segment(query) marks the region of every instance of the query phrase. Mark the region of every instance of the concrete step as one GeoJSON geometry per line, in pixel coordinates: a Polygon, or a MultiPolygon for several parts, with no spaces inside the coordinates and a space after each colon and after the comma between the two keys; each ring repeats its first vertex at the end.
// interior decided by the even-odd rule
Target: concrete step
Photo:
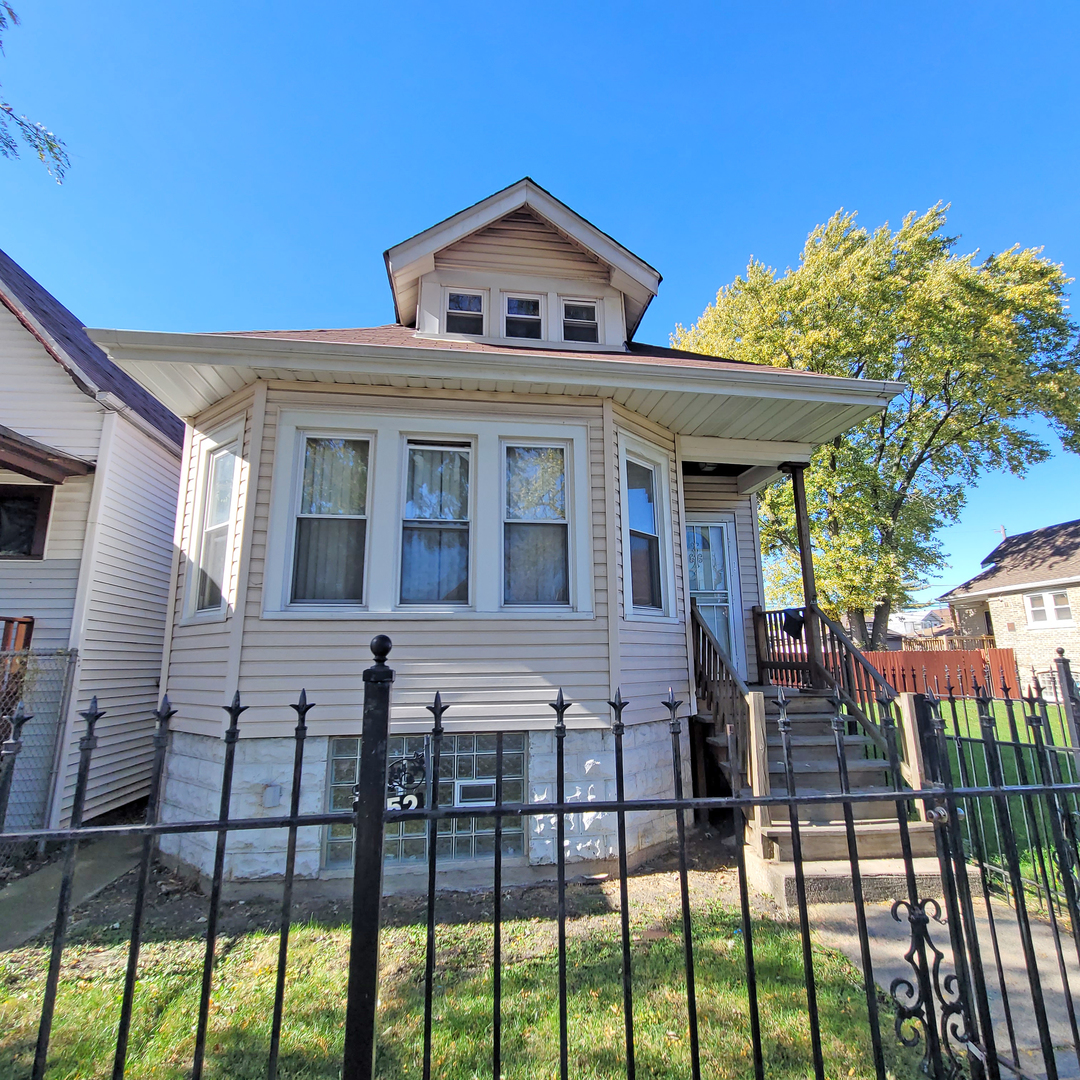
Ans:
{"type": "MultiPolygon", "coordinates": [[[[799,828],[804,860],[842,860],[846,863],[849,858],[846,825],[841,821],[819,823],[799,828]]],[[[857,848],[860,860],[902,858],[902,850],[898,823],[894,818],[890,820],[868,820],[857,822],[855,829],[857,848]]],[[[933,825],[927,822],[915,821],[908,823],[913,858],[931,857],[936,855],[936,844],[933,825]]],[[[774,857],[782,861],[793,860],[793,852],[790,827],[773,824],[763,830],[763,835],[773,842],[774,857]]]]}

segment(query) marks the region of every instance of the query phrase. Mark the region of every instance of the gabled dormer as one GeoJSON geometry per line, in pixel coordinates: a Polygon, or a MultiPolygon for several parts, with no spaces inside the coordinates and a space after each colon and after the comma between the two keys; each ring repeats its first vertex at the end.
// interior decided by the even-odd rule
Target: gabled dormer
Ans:
{"type": "Polygon", "coordinates": [[[624,351],[662,279],[658,272],[528,178],[518,182],[385,252],[385,258],[399,324],[415,328],[418,337],[523,345],[551,345],[588,351],[624,351]]]}

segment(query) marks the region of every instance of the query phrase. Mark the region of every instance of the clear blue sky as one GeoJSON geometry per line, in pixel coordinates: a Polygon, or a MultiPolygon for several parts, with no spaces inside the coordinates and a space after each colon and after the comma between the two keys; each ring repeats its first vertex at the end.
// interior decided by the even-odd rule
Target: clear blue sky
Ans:
{"type": "MultiPolygon", "coordinates": [[[[840,207],[855,209],[868,227],[944,200],[963,250],[1039,245],[1072,274],[1080,268],[1080,6],[1074,2],[861,2],[504,4],[231,2],[177,4],[14,0],[24,25],[7,33],[0,77],[9,102],[62,135],[73,158],[69,178],[58,188],[34,160],[0,164],[4,212],[0,245],[89,324],[179,331],[372,325],[393,320],[382,250],[527,173],[662,271],[665,281],[637,336],[664,344],[676,322],[689,323],[753,255],[781,268],[794,263],[808,230],[840,207]]],[[[1003,525],[1012,533],[1080,516],[1080,459],[1058,456],[1025,478],[986,477],[945,541],[953,562],[939,588],[973,574],[1003,525]]]]}

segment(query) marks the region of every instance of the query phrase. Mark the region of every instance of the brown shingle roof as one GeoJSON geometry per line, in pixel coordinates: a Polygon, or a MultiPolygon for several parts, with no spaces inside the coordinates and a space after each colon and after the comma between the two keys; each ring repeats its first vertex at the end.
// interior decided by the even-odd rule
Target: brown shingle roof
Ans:
{"type": "Polygon", "coordinates": [[[1080,580],[1080,519],[1007,537],[983,561],[984,571],[946,594],[941,598],[956,600],[972,594],[1003,592],[1044,581],[1080,580]]]}
{"type": "MultiPolygon", "coordinates": [[[[702,369],[732,369],[761,368],[755,363],[710,356],[662,346],[630,342],[627,351],[595,351],[561,349],[556,346],[534,346],[484,343],[465,339],[446,339],[419,337],[413,329],[398,323],[374,327],[327,329],[248,331],[229,332],[220,336],[282,340],[317,341],[333,344],[358,344],[405,348],[425,348],[472,352],[517,353],[539,357],[545,356],[629,362],[639,361],[702,369]]],[[[796,372],[810,378],[816,378],[818,373],[796,372]]]]}

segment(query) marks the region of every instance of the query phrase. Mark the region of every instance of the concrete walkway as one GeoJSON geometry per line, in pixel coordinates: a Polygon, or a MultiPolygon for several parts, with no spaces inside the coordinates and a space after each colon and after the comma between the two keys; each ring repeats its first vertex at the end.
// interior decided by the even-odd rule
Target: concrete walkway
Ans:
{"type": "MultiPolygon", "coordinates": [[[[16,948],[48,928],[54,920],[63,871],[63,859],[48,864],[32,874],[8,885],[0,891],[0,952],[16,948]]],[[[78,850],[72,897],[72,910],[84,903],[138,864],[142,842],[139,837],[120,837],[101,838],[78,850]]]]}
{"type": "MultiPolygon", "coordinates": [[[[1013,908],[996,902],[992,904],[1008,1001],[1011,1011],[1021,1069],[1028,1077],[1046,1077],[1026,964],[1013,908]]],[[[1032,917],[1031,928],[1056,1063],[1060,1080],[1080,1080],[1080,1067],[1067,1014],[1066,1002],[1050,923],[1032,917]]],[[[902,922],[894,921],[889,903],[866,905],[875,982],[887,991],[894,978],[914,979],[914,972],[903,956],[912,941],[905,910],[900,912],[902,922]]],[[[843,951],[861,969],[861,957],[853,904],[811,904],[810,922],[821,945],[843,951]]],[[[1012,1057],[1001,991],[997,976],[985,903],[980,899],[976,904],[976,922],[998,1053],[1005,1057],[1012,1057]]],[[[1071,934],[1062,927],[1062,947],[1073,1000],[1080,1014],[1080,966],[1071,934]]],[[[930,938],[945,956],[942,975],[954,971],[947,925],[930,922],[930,938]]],[[[1003,1077],[1011,1076],[1009,1070],[1002,1068],[1003,1077]]]]}

